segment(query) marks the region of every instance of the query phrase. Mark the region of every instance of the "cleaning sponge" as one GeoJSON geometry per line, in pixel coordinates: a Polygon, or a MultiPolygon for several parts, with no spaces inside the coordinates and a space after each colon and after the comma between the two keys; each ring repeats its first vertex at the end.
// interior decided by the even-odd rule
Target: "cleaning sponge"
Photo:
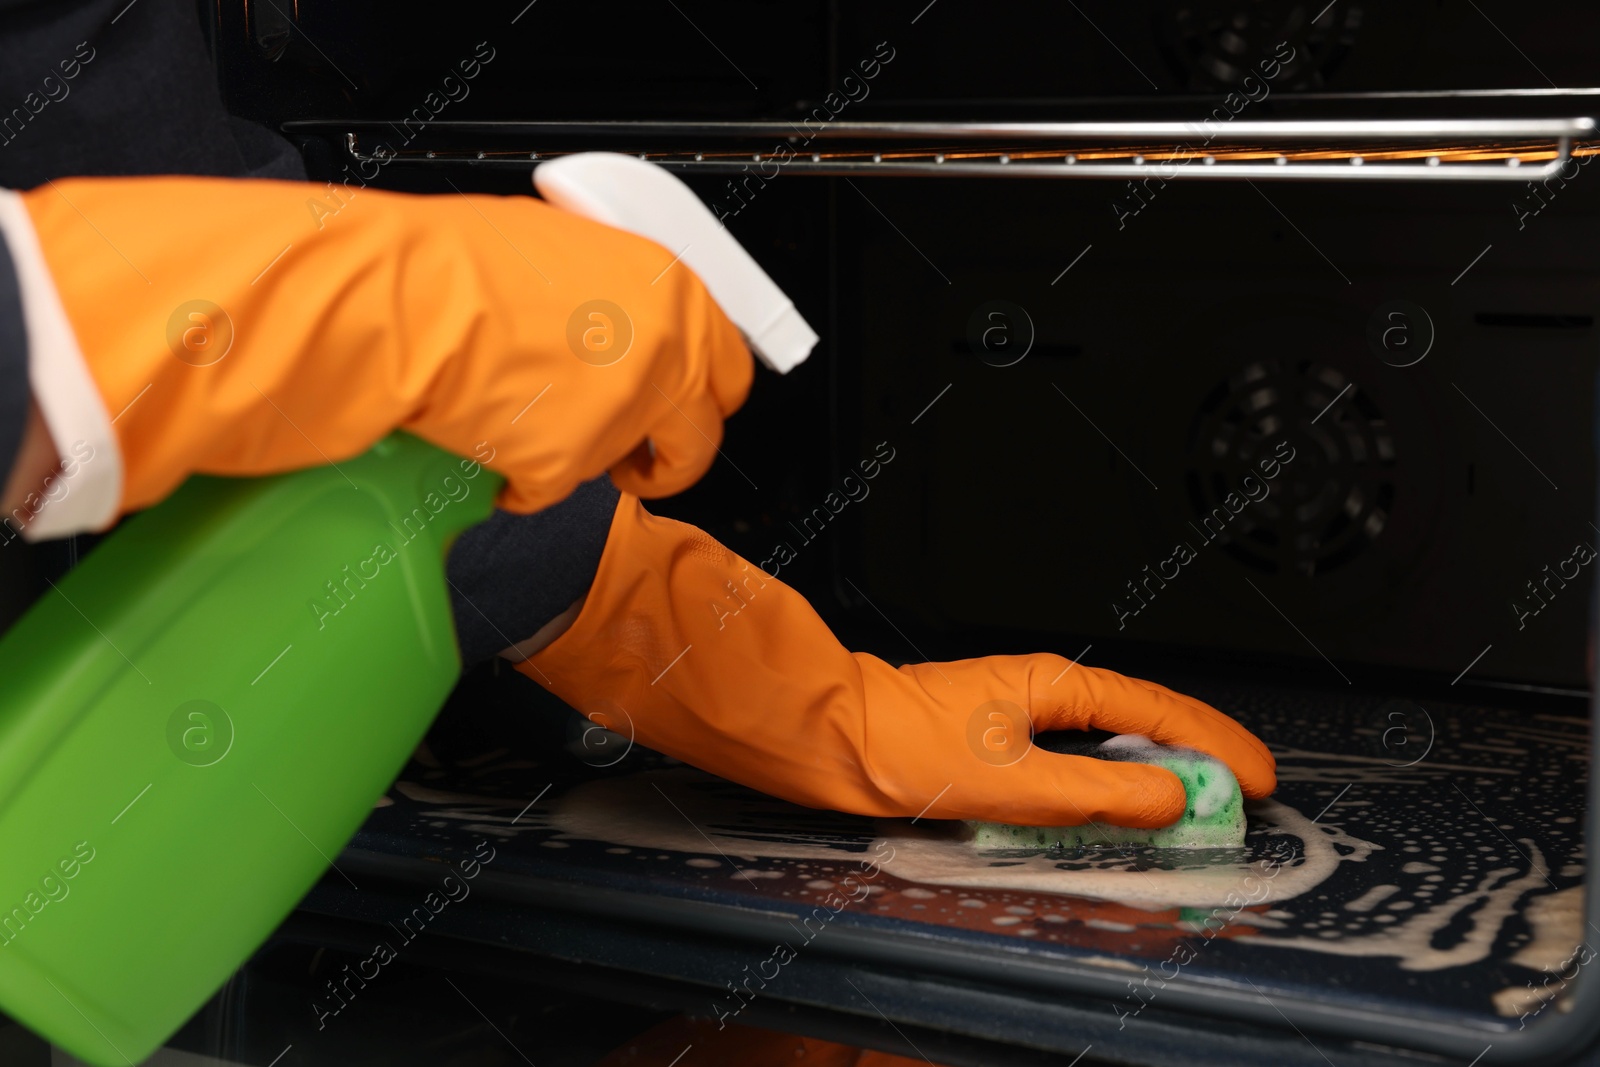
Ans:
{"type": "Polygon", "coordinates": [[[1241,791],[1232,772],[1222,762],[1194,750],[1160,745],[1141,735],[1119,735],[1083,753],[1100,758],[1136,762],[1160,766],[1174,772],[1183,782],[1189,803],[1185,813],[1174,825],[1153,829],[1138,829],[1092,823],[1080,826],[1038,827],[968,821],[973,843],[981,847],[1034,848],[1121,845],[1145,845],[1160,848],[1242,848],[1246,826],[1241,791]]]}

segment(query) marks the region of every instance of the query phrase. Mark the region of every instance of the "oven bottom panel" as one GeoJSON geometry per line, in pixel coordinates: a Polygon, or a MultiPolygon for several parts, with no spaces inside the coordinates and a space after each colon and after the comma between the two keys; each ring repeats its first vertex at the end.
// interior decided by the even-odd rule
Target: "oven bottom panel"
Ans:
{"type": "MultiPolygon", "coordinates": [[[[493,907],[497,942],[537,950],[552,910],[614,920],[623,943],[642,924],[746,947],[705,1011],[734,1018],[755,998],[784,999],[783,969],[809,955],[864,967],[911,968],[1003,996],[1087,995],[1119,1032],[1179,1009],[1297,1026],[1312,1035],[1397,1045],[1384,1028],[1403,1019],[1420,1047],[1482,1046],[1557,1016],[1583,940],[1583,788],[1588,766],[1588,721],[1577,701],[1499,706],[1161,678],[1232,713],[1275,749],[1282,784],[1272,799],[1252,804],[1246,848],[1198,853],[1141,849],[975,851],[948,825],[850,817],[782,804],[616,739],[584,738],[575,716],[529,705],[544,693],[508,671],[500,710],[464,692],[339,862],[343,870],[415,883],[418,904],[458,860],[488,855],[457,914],[493,907]]],[[[427,912],[376,915],[332,875],[306,904],[312,911],[387,922],[403,939],[427,912]]],[[[673,976],[673,959],[640,952],[639,970],[673,976]]],[[[842,1011],[858,999],[847,984],[834,987],[842,1011]]]]}

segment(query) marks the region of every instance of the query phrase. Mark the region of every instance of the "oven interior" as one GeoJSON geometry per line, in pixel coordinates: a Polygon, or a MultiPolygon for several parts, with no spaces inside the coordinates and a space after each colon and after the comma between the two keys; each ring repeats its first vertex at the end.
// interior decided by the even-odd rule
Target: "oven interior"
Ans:
{"type": "Polygon", "coordinates": [[[1152,888],[1192,874],[1179,856],[991,855],[958,876],[916,864],[921,831],[779,805],[612,738],[597,750],[577,721],[518,675],[491,666],[468,675],[403,779],[339,861],[363,888],[327,877],[207,1017],[243,1053],[282,1047],[256,1018],[313,946],[312,986],[481,838],[501,854],[472,904],[446,913],[413,959],[483,983],[509,980],[847,1038],[960,1063],[1198,1063],[1555,1061],[1593,1038],[1577,954],[1584,940],[1595,463],[1595,332],[1600,200],[1587,169],[1599,71],[1591,46],[1600,13],[1584,5],[1163,2],[976,7],[951,0],[902,4],[508,4],[490,8],[255,1],[206,9],[224,94],[233,110],[293,136],[336,202],[366,188],[528,195],[536,159],[595,147],[643,154],[681,172],[823,335],[812,359],[783,378],[763,372],[705,481],[655,510],[692,522],[807,594],[848,645],[902,661],[1046,650],[1188,690],[1242,719],[1275,749],[1283,785],[1248,846],[1290,850],[1272,901],[1216,919],[1210,900],[1152,888]],[[806,926],[831,883],[887,836],[911,859],[886,871],[865,903],[806,926]],[[806,947],[749,1002],[729,989],[796,937],[806,947]]]}

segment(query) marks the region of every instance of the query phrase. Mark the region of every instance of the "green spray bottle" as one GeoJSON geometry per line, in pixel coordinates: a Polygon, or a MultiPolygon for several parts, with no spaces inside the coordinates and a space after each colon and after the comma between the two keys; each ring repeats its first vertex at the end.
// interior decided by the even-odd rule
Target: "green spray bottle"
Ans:
{"type": "Polygon", "coordinates": [[[497,474],[398,433],[361,456],[335,465],[260,479],[194,477],[162,504],[125,522],[0,639],[0,1009],[81,1059],[106,1067],[141,1062],[188,1018],[268,936],[337,856],[417,745],[460,672],[444,568],[446,550],[457,533],[488,516],[501,482],[497,474]]]}

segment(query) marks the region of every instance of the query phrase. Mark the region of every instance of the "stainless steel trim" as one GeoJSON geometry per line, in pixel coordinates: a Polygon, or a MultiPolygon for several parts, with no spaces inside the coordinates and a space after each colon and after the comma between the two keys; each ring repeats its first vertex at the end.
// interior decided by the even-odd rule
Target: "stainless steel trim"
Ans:
{"type": "MultiPolygon", "coordinates": [[[[768,174],[762,167],[816,176],[1007,177],[1151,180],[1339,180],[1430,182],[1530,182],[1557,176],[1574,157],[1574,137],[1595,132],[1595,120],[1411,120],[1363,122],[1229,123],[1218,131],[1226,140],[1210,154],[1189,143],[1166,135],[1195,128],[1184,123],[1076,124],[833,124],[834,144],[857,137],[906,137],[915,129],[924,147],[910,148],[871,143],[795,151],[791,135],[771,146],[756,140],[770,123],[495,123],[435,124],[435,133],[515,136],[523,144],[542,142],[541,134],[566,134],[543,151],[412,146],[395,152],[386,141],[364,150],[365,129],[382,138],[384,127],[365,124],[363,133],[344,130],[345,149],[359,162],[515,167],[600,146],[579,143],[573,138],[664,137],[673,134],[721,140],[719,147],[696,151],[660,143],[636,154],[677,172],[716,174],[768,174]],[[1063,147],[1040,149],[1038,144],[1061,140],[1076,145],[1089,140],[1086,129],[1095,137],[1131,145],[1114,159],[1081,158],[1063,147]],[[1236,158],[1245,146],[1288,145],[1272,160],[1236,158]],[[1005,153],[989,139],[1001,130],[1031,144],[1005,153]],[[1361,143],[1341,149],[1303,149],[1304,142],[1355,138],[1361,143]],[[1409,162],[1366,158],[1361,154],[1392,155],[1398,150],[1414,155],[1409,162]],[[959,131],[981,130],[977,144],[958,145],[959,131]]],[[[1104,147],[1083,148],[1103,157],[1104,147]]],[[[1600,149],[1585,145],[1585,157],[1600,149]]]]}
{"type": "MultiPolygon", "coordinates": [[[[829,122],[810,129],[803,117],[790,122],[601,121],[516,121],[432,123],[423,129],[471,133],[559,134],[759,138],[790,137],[837,139],[873,138],[1078,139],[1108,140],[1170,137],[1180,139],[1205,131],[1204,120],[1209,114],[1193,121],[1131,122],[829,122]]],[[[1215,127],[1232,141],[1373,137],[1382,139],[1454,138],[1550,139],[1594,135],[1598,122],[1589,116],[1558,119],[1456,119],[1228,121],[1215,127]]],[[[404,119],[393,122],[347,122],[303,121],[286,124],[287,129],[343,128],[400,131],[404,119]]]]}
{"type": "MultiPolygon", "coordinates": [[[[1104,164],[1053,165],[1043,164],[1012,164],[1004,167],[995,164],[871,163],[812,164],[796,161],[786,165],[784,170],[816,176],[1001,177],[1012,178],[1170,180],[1378,180],[1430,182],[1471,181],[1528,182],[1556,176],[1569,157],[1563,156],[1540,166],[1517,168],[1477,164],[1457,164],[1430,168],[1419,164],[1357,166],[1326,164],[1301,164],[1285,166],[1254,164],[1220,164],[1196,167],[1180,166],[1165,170],[1156,165],[1104,164]]],[[[685,172],[739,174],[743,168],[729,164],[659,161],[666,169],[685,172]]]]}

